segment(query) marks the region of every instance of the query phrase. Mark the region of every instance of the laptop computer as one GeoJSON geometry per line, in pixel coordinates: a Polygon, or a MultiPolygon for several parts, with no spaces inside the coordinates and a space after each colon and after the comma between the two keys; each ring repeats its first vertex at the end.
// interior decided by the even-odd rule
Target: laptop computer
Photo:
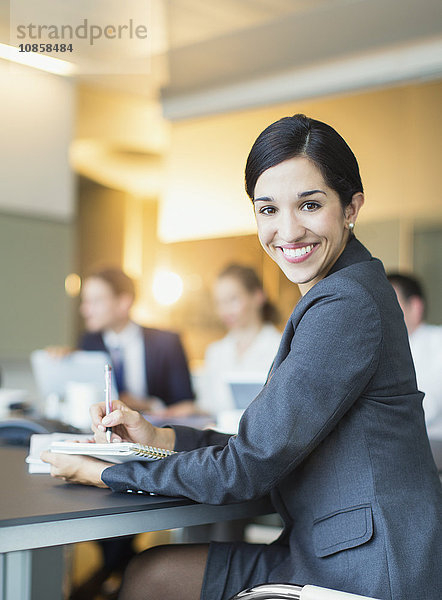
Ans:
{"type": "Polygon", "coordinates": [[[232,395],[235,409],[240,410],[245,410],[248,406],[261,391],[267,377],[261,373],[252,372],[248,373],[246,373],[232,375],[227,379],[232,395]]]}
{"type": "MultiPolygon", "coordinates": [[[[98,397],[104,396],[104,389],[105,385],[104,372],[105,365],[111,360],[105,352],[75,351],[61,358],[55,358],[44,350],[37,350],[31,353],[31,366],[38,390],[42,397],[46,398],[53,393],[61,398],[65,398],[67,387],[73,383],[89,384],[96,388],[98,397]]],[[[112,385],[112,399],[118,399],[116,383],[113,376],[112,385]]]]}

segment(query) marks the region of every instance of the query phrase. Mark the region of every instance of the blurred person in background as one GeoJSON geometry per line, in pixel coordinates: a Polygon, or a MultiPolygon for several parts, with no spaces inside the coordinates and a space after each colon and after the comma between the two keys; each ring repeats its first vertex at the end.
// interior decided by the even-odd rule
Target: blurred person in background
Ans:
{"type": "Polygon", "coordinates": [[[425,322],[427,304],[423,287],[416,277],[399,273],[389,273],[388,278],[395,291],[402,310],[409,337],[410,346],[416,371],[417,382],[419,389],[425,393],[423,404],[427,431],[430,438],[442,439],[442,326],[432,325],[425,322]]]}
{"type": "MultiPolygon", "coordinates": [[[[204,365],[196,403],[199,410],[216,418],[217,426],[224,431],[235,432],[242,412],[236,409],[229,382],[243,377],[264,384],[281,340],[281,333],[275,326],[279,320],[279,311],[268,299],[259,276],[252,267],[234,262],[224,268],[217,276],[213,289],[213,295],[216,313],[228,333],[223,338],[212,343],[206,349],[204,365]]],[[[196,526],[185,529],[181,537],[181,542],[204,542],[213,539],[221,541],[243,540],[245,527],[251,519],[243,519],[235,521],[196,526]]]]}
{"type": "Polygon", "coordinates": [[[268,299],[260,279],[252,267],[239,264],[231,264],[222,270],[216,280],[213,292],[216,310],[218,316],[227,330],[227,335],[221,339],[210,344],[206,350],[200,395],[197,402],[199,408],[203,411],[216,416],[220,413],[235,408],[228,380],[237,375],[243,374],[262,379],[263,385],[270,369],[281,339],[281,332],[274,326],[279,320],[278,310],[268,299]]]}
{"type": "MultiPolygon", "coordinates": [[[[105,351],[110,355],[120,399],[134,410],[165,416],[176,416],[193,411],[193,394],[187,360],[179,336],[173,332],[140,326],[131,319],[130,314],[136,295],[134,281],[119,268],[104,268],[90,272],[84,280],[82,287],[80,312],[84,320],[86,331],[79,343],[79,349],[89,351],[105,351]]],[[[111,597],[119,581],[119,576],[130,558],[136,553],[133,543],[133,536],[99,541],[103,556],[103,567],[71,595],[72,600],[93,598],[97,592],[111,597]]]]}
{"type": "Polygon", "coordinates": [[[135,286],[133,280],[119,268],[106,268],[90,273],[85,279],[82,288],[80,312],[83,318],[87,332],[80,341],[80,349],[90,351],[106,351],[111,357],[120,398],[131,408],[145,412],[176,415],[193,405],[193,394],[187,360],[179,336],[173,332],[140,326],[130,319],[130,312],[135,299],[135,286]]]}

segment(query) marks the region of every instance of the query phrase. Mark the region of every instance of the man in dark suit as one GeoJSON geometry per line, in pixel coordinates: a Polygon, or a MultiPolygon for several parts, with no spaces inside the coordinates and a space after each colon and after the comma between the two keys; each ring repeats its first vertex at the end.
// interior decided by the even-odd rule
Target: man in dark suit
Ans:
{"type": "MultiPolygon", "coordinates": [[[[179,336],[173,332],[151,328],[142,327],[130,319],[130,312],[135,299],[135,284],[121,269],[108,268],[91,272],[83,281],[80,311],[83,317],[87,331],[81,339],[79,346],[82,350],[109,352],[120,398],[134,410],[170,416],[178,416],[193,412],[193,394],[187,361],[179,336]]],[[[135,552],[133,545],[133,536],[100,541],[103,554],[103,567],[73,593],[70,600],[93,598],[96,593],[106,593],[101,584],[111,573],[121,571],[135,552]]],[[[113,580],[111,576],[104,585],[108,587],[113,580]]]]}
{"type": "Polygon", "coordinates": [[[109,268],[93,272],[83,282],[81,310],[87,331],[80,343],[80,347],[84,350],[108,352],[112,361],[120,398],[134,409],[151,412],[166,412],[170,415],[188,411],[193,402],[193,394],[186,357],[178,335],[169,331],[141,327],[130,319],[130,311],[135,298],[135,287],[133,281],[121,269],[109,268]]]}

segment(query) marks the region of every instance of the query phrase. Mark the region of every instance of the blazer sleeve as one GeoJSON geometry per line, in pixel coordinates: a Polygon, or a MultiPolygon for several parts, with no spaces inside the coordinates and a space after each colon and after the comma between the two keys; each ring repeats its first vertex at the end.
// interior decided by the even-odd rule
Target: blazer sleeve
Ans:
{"type": "Polygon", "coordinates": [[[314,295],[311,305],[304,301],[304,310],[295,309],[296,323],[289,321],[271,376],[262,391],[247,409],[240,423],[238,435],[201,447],[152,463],[130,462],[108,468],[103,472],[102,480],[114,490],[140,489],[166,495],[187,497],[200,502],[218,504],[242,501],[265,495],[285,477],[328,435],[361,395],[376,371],[379,358],[382,335],[379,311],[371,295],[360,285],[355,283],[343,290],[341,277],[336,284],[322,287],[323,293],[314,295]]]}
{"type": "Polygon", "coordinates": [[[228,442],[232,435],[208,429],[196,429],[188,426],[174,425],[173,427],[176,436],[175,449],[177,451],[187,451],[202,447],[219,445],[220,446],[225,446],[228,442]]]}

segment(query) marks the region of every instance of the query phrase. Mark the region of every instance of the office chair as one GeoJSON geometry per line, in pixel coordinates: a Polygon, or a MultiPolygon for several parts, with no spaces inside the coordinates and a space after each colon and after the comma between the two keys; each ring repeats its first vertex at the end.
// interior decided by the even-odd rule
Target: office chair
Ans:
{"type": "Polygon", "coordinates": [[[293,584],[262,584],[236,594],[231,600],[380,600],[372,598],[324,588],[311,585],[301,586],[293,584]]]}

